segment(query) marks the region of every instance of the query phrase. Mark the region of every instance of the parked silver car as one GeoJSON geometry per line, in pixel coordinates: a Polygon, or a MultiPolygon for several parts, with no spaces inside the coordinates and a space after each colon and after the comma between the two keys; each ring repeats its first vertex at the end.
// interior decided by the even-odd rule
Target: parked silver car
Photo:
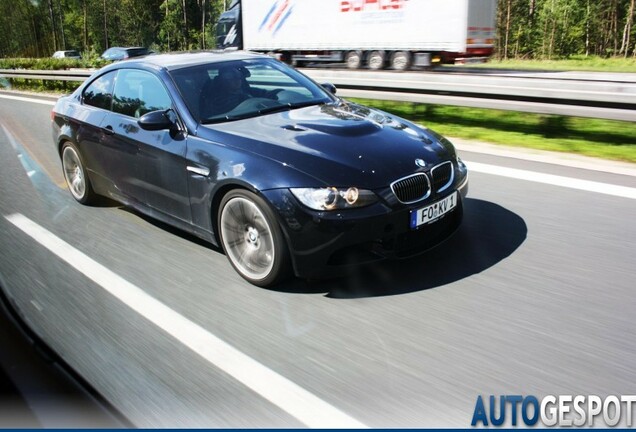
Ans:
{"type": "Polygon", "coordinates": [[[64,50],[60,51],[56,51],[52,56],[54,58],[79,59],[77,60],[81,59],[81,57],[80,53],[76,50],[64,50]]]}

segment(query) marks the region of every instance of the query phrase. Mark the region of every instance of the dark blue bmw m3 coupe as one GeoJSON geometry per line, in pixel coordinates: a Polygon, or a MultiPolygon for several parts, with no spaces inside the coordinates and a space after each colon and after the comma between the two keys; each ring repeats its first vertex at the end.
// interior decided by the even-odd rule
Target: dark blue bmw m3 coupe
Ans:
{"type": "Polygon", "coordinates": [[[235,270],[248,281],[259,286],[271,286],[291,274],[313,278],[340,273],[349,266],[386,258],[408,257],[424,251],[448,238],[462,222],[462,203],[468,189],[467,169],[448,140],[428,129],[389,114],[337,98],[334,85],[318,85],[306,76],[270,57],[243,52],[223,53],[200,52],[149,56],[113,64],[97,71],[71,95],[60,98],[52,112],[53,136],[71,194],[80,203],[89,204],[101,194],[221,246],[235,270]]]}

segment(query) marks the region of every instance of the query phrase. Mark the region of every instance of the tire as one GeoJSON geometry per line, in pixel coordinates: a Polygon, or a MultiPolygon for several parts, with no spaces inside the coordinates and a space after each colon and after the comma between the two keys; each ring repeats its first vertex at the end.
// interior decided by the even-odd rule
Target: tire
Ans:
{"type": "Polygon", "coordinates": [[[396,70],[401,71],[407,70],[411,65],[411,54],[407,51],[397,51],[392,54],[391,59],[391,65],[392,69],[396,70]]]}
{"type": "Polygon", "coordinates": [[[97,197],[93,189],[84,164],[77,148],[72,142],[67,142],[62,146],[61,155],[62,165],[65,179],[70,192],[75,200],[82,204],[87,205],[95,202],[97,197]]]}
{"type": "Polygon", "coordinates": [[[279,54],[279,61],[280,61],[288,65],[291,65],[291,61],[292,55],[288,52],[282,52],[280,53],[279,54]]]}
{"type": "Polygon", "coordinates": [[[361,67],[362,63],[362,56],[360,52],[358,51],[349,51],[345,56],[345,62],[348,69],[354,69],[352,70],[358,69],[361,67]]]}
{"type": "Polygon", "coordinates": [[[374,70],[379,70],[383,69],[385,61],[385,56],[383,52],[379,51],[373,51],[369,54],[367,62],[369,69],[374,70]]]}
{"type": "Polygon", "coordinates": [[[288,248],[281,230],[274,214],[267,203],[259,196],[246,190],[238,189],[227,193],[221,201],[218,214],[218,231],[223,249],[231,264],[241,277],[253,284],[262,287],[268,287],[281,281],[289,275],[290,263],[288,248]]]}

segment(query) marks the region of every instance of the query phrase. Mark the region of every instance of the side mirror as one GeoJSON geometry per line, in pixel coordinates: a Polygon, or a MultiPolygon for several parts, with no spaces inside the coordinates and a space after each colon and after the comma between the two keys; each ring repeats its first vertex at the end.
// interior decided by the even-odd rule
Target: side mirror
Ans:
{"type": "Polygon", "coordinates": [[[321,86],[322,87],[329,92],[334,95],[335,95],[337,91],[336,86],[330,83],[322,83],[321,86]]]}
{"type": "Polygon", "coordinates": [[[173,130],[177,128],[177,120],[176,115],[173,110],[170,109],[166,110],[162,110],[152,111],[145,114],[138,119],[138,123],[141,128],[148,131],[169,130],[173,130]]]}

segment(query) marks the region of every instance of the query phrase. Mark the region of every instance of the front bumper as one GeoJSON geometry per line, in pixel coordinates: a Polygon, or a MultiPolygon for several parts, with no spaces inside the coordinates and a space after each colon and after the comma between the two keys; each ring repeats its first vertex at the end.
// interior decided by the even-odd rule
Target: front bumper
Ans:
{"type": "Polygon", "coordinates": [[[463,215],[463,203],[468,191],[468,178],[465,174],[455,181],[454,187],[426,200],[410,205],[389,206],[386,202],[354,210],[327,212],[312,211],[302,206],[287,189],[268,190],[263,193],[275,207],[280,218],[280,224],[289,246],[291,258],[296,276],[306,278],[319,278],[327,276],[338,276],[346,274],[352,266],[387,259],[401,259],[420,254],[442,242],[453,234],[461,223],[463,215]],[[415,229],[410,229],[410,216],[411,212],[443,199],[457,191],[459,197],[457,206],[434,222],[415,229]]]}

